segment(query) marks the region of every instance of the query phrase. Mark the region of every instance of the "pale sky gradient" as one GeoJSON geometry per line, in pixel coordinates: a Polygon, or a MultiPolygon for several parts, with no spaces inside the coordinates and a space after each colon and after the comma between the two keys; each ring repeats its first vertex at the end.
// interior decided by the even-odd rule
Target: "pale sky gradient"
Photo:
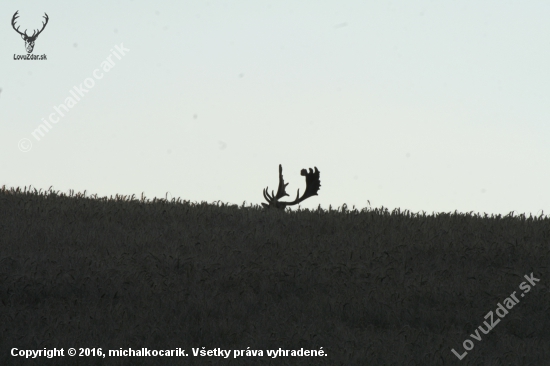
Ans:
{"type": "Polygon", "coordinates": [[[185,200],[262,203],[262,188],[278,189],[278,164],[282,164],[291,200],[306,187],[300,169],[317,166],[321,173],[320,195],[309,199],[301,206],[309,208],[348,205],[409,209],[414,212],[467,212],[547,214],[550,209],[550,122],[550,3],[546,1],[257,1],[17,1],[0,1],[0,185],[83,191],[104,195],[145,193],[146,197],[180,197],[185,200]],[[11,18],[19,10],[21,30],[39,28],[45,11],[50,21],[37,40],[33,55],[47,54],[47,61],[14,61],[14,55],[26,54],[23,39],[11,28],[11,18]],[[94,85],[41,139],[33,137],[33,131],[89,77],[94,85]],[[100,80],[94,79],[94,72],[121,43],[129,50],[100,80]],[[22,138],[33,142],[30,151],[22,153],[18,147],[22,138]]]}

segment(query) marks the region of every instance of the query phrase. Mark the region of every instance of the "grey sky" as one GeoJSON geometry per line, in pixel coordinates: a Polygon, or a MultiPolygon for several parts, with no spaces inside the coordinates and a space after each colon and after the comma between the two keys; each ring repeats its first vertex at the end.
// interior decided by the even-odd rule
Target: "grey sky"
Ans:
{"type": "Polygon", "coordinates": [[[291,198],[306,186],[299,170],[315,166],[321,171],[320,195],[304,202],[303,207],[354,205],[408,209],[412,211],[469,211],[506,214],[511,211],[537,214],[550,209],[549,143],[550,93],[550,2],[446,1],[161,1],[80,2],[66,1],[5,1],[0,2],[2,53],[0,60],[0,184],[81,191],[102,195],[129,194],[186,199],[260,204],[264,187],[277,190],[278,164],[282,164],[291,198]],[[14,60],[14,55],[26,55],[25,44],[9,23],[18,9],[20,30],[40,28],[45,11],[50,21],[36,41],[34,55],[47,54],[47,61],[14,60]],[[31,134],[82,84],[87,93],[38,140],[31,134]],[[110,55],[115,65],[98,80],[93,74],[110,55]],[[22,152],[17,146],[23,138],[33,143],[30,151],[22,152]],[[121,45],[130,50],[119,60],[111,54],[121,45]]]}

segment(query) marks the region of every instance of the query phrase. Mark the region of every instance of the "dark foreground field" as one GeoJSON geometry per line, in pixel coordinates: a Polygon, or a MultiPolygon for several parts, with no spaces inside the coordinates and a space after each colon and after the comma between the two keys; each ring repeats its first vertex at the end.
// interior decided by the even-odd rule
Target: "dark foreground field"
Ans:
{"type": "Polygon", "coordinates": [[[0,189],[0,365],[261,365],[550,365],[550,219],[518,216],[484,217],[461,214],[418,215],[388,210],[271,212],[252,207],[160,201],[150,202],[125,198],[110,199],[0,189]],[[187,356],[114,357],[108,350],[183,350],[187,356]],[[47,350],[64,349],[64,357],[27,359],[10,355],[25,350],[47,350]],[[316,356],[268,355],[268,350],[309,350],[322,354],[316,356]],[[194,351],[230,350],[230,357],[194,355],[194,351]],[[88,349],[90,356],[79,357],[80,348],[88,349]],[[67,356],[70,347],[76,348],[77,356],[67,356]]]}

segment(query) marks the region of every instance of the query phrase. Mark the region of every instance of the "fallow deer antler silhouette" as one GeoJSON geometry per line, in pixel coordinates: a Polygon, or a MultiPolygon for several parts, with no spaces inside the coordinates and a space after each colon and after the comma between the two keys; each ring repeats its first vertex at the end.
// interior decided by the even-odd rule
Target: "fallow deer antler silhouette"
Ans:
{"type": "Polygon", "coordinates": [[[291,202],[278,201],[285,196],[289,196],[285,190],[288,183],[285,184],[282,175],[282,165],[279,165],[279,184],[276,196],[272,190],[271,196],[268,191],[268,187],[263,190],[264,197],[268,203],[261,203],[266,208],[275,208],[283,210],[288,206],[295,205],[312,196],[316,195],[320,188],[320,180],[319,176],[320,172],[315,166],[315,172],[309,167],[309,172],[305,169],[301,169],[301,175],[306,177],[306,189],[303,195],[300,198],[299,189],[295,200],[291,202]]]}

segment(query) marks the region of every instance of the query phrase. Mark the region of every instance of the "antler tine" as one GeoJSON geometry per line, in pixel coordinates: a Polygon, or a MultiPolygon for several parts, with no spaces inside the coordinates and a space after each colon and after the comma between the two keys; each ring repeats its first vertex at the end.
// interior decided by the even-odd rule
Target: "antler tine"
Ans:
{"type": "Polygon", "coordinates": [[[263,193],[264,197],[267,201],[269,203],[272,201],[273,197],[269,195],[268,188],[267,186],[267,188],[263,190],[263,193]]]}
{"type": "Polygon", "coordinates": [[[26,35],[26,32],[25,34],[19,31],[19,25],[16,29],[16,19],[19,18],[18,11],[16,11],[12,18],[12,27],[13,27],[15,31],[21,35],[26,35]]]}
{"type": "Polygon", "coordinates": [[[44,29],[48,22],[49,18],[46,12],[44,17],[43,15],[43,18],[45,18],[45,22],[41,22],[44,24],[43,25],[42,29],[38,31],[39,30],[34,30],[33,33],[32,37],[38,36],[44,29]]]}
{"type": "Polygon", "coordinates": [[[295,200],[296,202],[299,198],[299,188],[297,191],[297,195],[295,200]]]}
{"type": "Polygon", "coordinates": [[[43,26],[41,30],[38,33],[38,34],[42,32],[47,24],[49,19],[48,15],[47,14],[46,12],[45,15],[42,17],[45,18],[45,22],[43,22],[43,26]]]}
{"type": "Polygon", "coordinates": [[[18,9],[14,14],[12,18],[12,26],[15,26],[16,19],[19,18],[18,11],[18,9]]]}
{"type": "Polygon", "coordinates": [[[285,185],[282,173],[282,166],[280,163],[279,168],[279,182],[277,194],[275,197],[277,198],[275,199],[279,199],[285,196],[289,196],[288,195],[286,192],[286,187],[288,184],[287,182],[285,185]]]}

